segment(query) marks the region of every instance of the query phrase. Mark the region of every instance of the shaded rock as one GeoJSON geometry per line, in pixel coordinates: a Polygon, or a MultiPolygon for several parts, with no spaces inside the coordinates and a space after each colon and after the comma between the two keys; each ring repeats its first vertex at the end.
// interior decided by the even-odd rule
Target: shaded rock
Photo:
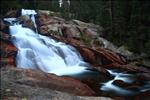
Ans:
{"type": "Polygon", "coordinates": [[[102,67],[97,66],[93,68],[97,69],[101,74],[103,74],[109,76],[110,76],[110,73],[107,71],[108,70],[102,67]]]}
{"type": "Polygon", "coordinates": [[[0,29],[1,31],[5,29],[7,27],[6,23],[5,25],[2,19],[0,21],[0,29]]]}
{"type": "Polygon", "coordinates": [[[7,17],[12,18],[10,17],[15,18],[19,15],[18,14],[19,10],[10,10],[9,13],[8,11],[4,17],[7,17]]]}
{"type": "Polygon", "coordinates": [[[133,53],[125,48],[125,46],[122,46],[118,48],[117,51],[119,53],[129,58],[129,57],[133,56],[133,53]]]}
{"type": "Polygon", "coordinates": [[[134,84],[136,85],[131,85],[125,88],[133,91],[137,91],[138,93],[139,89],[139,85],[138,85],[134,84]]]}
{"type": "Polygon", "coordinates": [[[8,58],[4,57],[6,58],[2,57],[1,56],[0,61],[1,67],[6,67],[7,65],[11,66],[15,66],[16,65],[15,61],[16,63],[15,58],[16,57],[6,57],[8,58]]]}
{"type": "Polygon", "coordinates": [[[125,88],[126,87],[130,85],[132,85],[127,83],[126,83],[121,80],[115,80],[113,83],[113,84],[118,86],[121,87],[125,88]]]}
{"type": "Polygon", "coordinates": [[[86,27],[90,29],[92,31],[96,32],[97,33],[103,30],[103,28],[101,26],[90,23],[86,23],[78,20],[73,19],[75,20],[71,20],[74,24],[80,26],[80,27],[84,27],[85,28],[86,27]]]}
{"type": "Polygon", "coordinates": [[[0,39],[7,42],[10,42],[11,36],[10,35],[0,31],[0,39]]]}
{"type": "Polygon", "coordinates": [[[76,27],[77,26],[71,25],[67,24],[69,25],[65,24],[67,25],[63,24],[63,28],[61,29],[63,34],[63,36],[71,38],[78,38],[79,40],[80,36],[80,33],[76,27]]]}
{"type": "Polygon", "coordinates": [[[83,32],[86,36],[91,38],[92,39],[96,38],[98,36],[97,32],[95,32],[88,28],[85,28],[83,31],[83,32]]]}
{"type": "Polygon", "coordinates": [[[140,80],[147,81],[145,80],[149,81],[150,79],[150,73],[138,73],[137,75],[139,80],[140,80]]]}
{"type": "Polygon", "coordinates": [[[100,46],[102,47],[112,51],[120,54],[128,58],[129,58],[134,55],[133,54],[133,53],[126,49],[125,48],[124,46],[118,47],[116,46],[112,43],[105,39],[101,37],[98,38],[100,43],[104,45],[100,46]]]}
{"type": "MultiPolygon", "coordinates": [[[[89,61],[94,64],[95,62],[96,64],[96,60],[94,52],[93,52],[90,50],[86,48],[78,48],[79,51],[81,55],[84,59],[85,61],[89,62],[89,61]]],[[[101,63],[100,61],[99,63],[101,63]]]]}
{"type": "Polygon", "coordinates": [[[87,23],[77,20],[73,19],[75,20],[72,20],[75,24],[81,26],[81,27],[84,26],[82,27],[88,26],[87,23]]]}
{"type": "Polygon", "coordinates": [[[1,18],[0,23],[0,31],[7,34],[9,33],[9,26],[10,25],[6,24],[6,22],[4,22],[1,18]]]}
{"type": "Polygon", "coordinates": [[[33,87],[45,88],[49,89],[62,91],[64,92],[71,93],[75,95],[84,95],[89,96],[94,95],[93,89],[92,91],[87,85],[86,85],[82,83],[78,80],[72,78],[66,77],[61,77],[51,74],[47,74],[43,72],[34,70],[27,69],[26,71],[26,69],[12,68],[5,68],[7,69],[2,69],[3,80],[8,81],[14,82],[16,84],[25,85],[33,87]]]}
{"type": "Polygon", "coordinates": [[[3,57],[10,57],[10,56],[14,57],[17,53],[17,49],[13,44],[9,43],[8,43],[1,41],[2,45],[1,43],[1,47],[0,50],[2,51],[0,51],[2,55],[0,56],[3,57]]]}

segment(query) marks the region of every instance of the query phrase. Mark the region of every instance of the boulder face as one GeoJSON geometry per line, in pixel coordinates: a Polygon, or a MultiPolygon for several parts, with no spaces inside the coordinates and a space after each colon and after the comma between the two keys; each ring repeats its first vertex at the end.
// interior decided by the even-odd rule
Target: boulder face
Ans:
{"type": "MultiPolygon", "coordinates": [[[[1,81],[1,99],[4,100],[16,100],[20,99],[39,100],[78,100],[91,100],[91,98],[94,100],[113,100],[107,97],[83,97],[85,96],[79,97],[81,96],[74,96],[77,95],[88,95],[94,93],[91,90],[91,93],[89,89],[85,89],[88,87],[81,87],[79,86],[80,82],[76,80],[70,78],[62,77],[63,78],[50,74],[46,74],[39,71],[30,70],[20,69],[9,67],[5,68],[2,68],[1,71],[1,76],[2,74],[1,81]],[[71,82],[72,80],[72,86],[68,84],[69,80],[71,82]],[[61,92],[56,90],[61,90],[59,89],[64,89],[65,91],[61,92]],[[75,90],[73,85],[77,85],[77,87],[75,90]],[[53,89],[50,88],[53,87],[53,89]],[[66,92],[70,91],[69,92],[69,93],[66,92]],[[56,82],[55,80],[56,78],[56,82]],[[39,76],[36,76],[37,75],[39,76]],[[87,90],[89,91],[86,91],[87,90]]],[[[85,86],[82,82],[81,85],[81,86],[85,86]]]]}
{"type": "Polygon", "coordinates": [[[33,87],[45,88],[55,90],[57,90],[69,93],[76,95],[89,96],[91,96],[95,94],[93,90],[89,88],[86,84],[84,84],[78,80],[72,78],[66,77],[60,77],[53,74],[47,74],[43,72],[29,69],[25,70],[27,69],[12,68],[11,67],[7,68],[3,68],[1,73],[3,77],[2,79],[2,83],[5,84],[5,81],[11,81],[13,83],[21,85],[25,85],[33,87]]]}
{"type": "Polygon", "coordinates": [[[100,37],[103,31],[103,28],[101,26],[90,23],[86,23],[78,20],[73,19],[68,21],[59,17],[52,16],[48,15],[47,11],[45,11],[45,12],[40,10],[38,11],[39,15],[37,17],[38,29],[41,34],[48,35],[48,34],[55,35],[59,35],[68,38],[74,38],[84,42],[83,43],[87,46],[94,47],[99,47],[107,49],[116,53],[118,53],[124,56],[127,56],[128,58],[133,55],[132,52],[129,51],[124,48],[123,46],[119,47],[116,46],[107,40],[101,37],[100,37]]]}

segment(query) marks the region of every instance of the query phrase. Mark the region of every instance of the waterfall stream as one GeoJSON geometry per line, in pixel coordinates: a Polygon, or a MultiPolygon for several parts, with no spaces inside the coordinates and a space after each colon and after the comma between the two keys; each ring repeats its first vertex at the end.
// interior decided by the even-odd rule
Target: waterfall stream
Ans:
{"type": "MultiPolygon", "coordinates": [[[[92,72],[88,69],[88,63],[84,62],[84,61],[78,51],[73,47],[64,43],[55,41],[55,40],[49,37],[44,36],[37,33],[37,29],[34,31],[28,28],[23,27],[22,24],[20,24],[16,22],[16,18],[6,18],[5,21],[7,21],[12,25],[9,27],[12,38],[12,40],[13,44],[17,47],[18,51],[16,59],[17,68],[18,67],[29,69],[39,69],[47,73],[53,73],[60,76],[65,75],[73,75],[92,72]]],[[[100,90],[105,91],[111,91],[116,92],[121,95],[126,95],[138,93],[126,89],[120,88],[120,87],[113,84],[114,80],[121,80],[125,82],[126,83],[132,83],[134,80],[134,75],[119,73],[109,70],[108,71],[114,78],[103,84],[100,88],[100,90]]],[[[34,24],[35,28],[37,28],[34,15],[38,14],[33,10],[26,10],[22,9],[22,15],[24,15],[30,17],[34,24]]],[[[142,87],[138,87],[139,91],[145,91],[150,89],[150,82],[142,87]]]]}
{"type": "MultiPolygon", "coordinates": [[[[32,30],[28,28],[22,27],[22,25],[17,23],[16,23],[11,26],[10,27],[10,33],[13,38],[12,41],[14,45],[18,48],[18,53],[16,59],[17,67],[25,68],[38,69],[48,73],[53,73],[59,75],[64,75],[81,73],[88,70],[85,69],[88,68],[84,65],[87,65],[83,60],[79,53],[78,52],[75,48],[69,45],[67,45],[61,42],[57,42],[54,40],[48,37],[38,34],[32,30]]],[[[24,15],[30,17],[33,22],[35,27],[36,27],[35,19],[34,15],[38,14],[33,10],[26,10],[22,9],[22,15],[24,15]]],[[[11,21],[14,19],[9,19],[7,20],[11,21]]]]}

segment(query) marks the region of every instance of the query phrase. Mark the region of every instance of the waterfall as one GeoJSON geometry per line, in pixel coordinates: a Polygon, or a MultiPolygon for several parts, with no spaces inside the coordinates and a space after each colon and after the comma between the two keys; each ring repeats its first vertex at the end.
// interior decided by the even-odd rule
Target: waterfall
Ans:
{"type": "Polygon", "coordinates": [[[107,71],[110,73],[113,77],[114,75],[114,79],[111,80],[103,84],[101,88],[100,89],[104,91],[112,92],[112,90],[114,94],[117,93],[115,94],[124,95],[132,95],[136,93],[134,92],[126,89],[120,88],[122,87],[117,86],[114,84],[112,83],[116,80],[120,80],[126,83],[132,83],[134,80],[133,76],[134,78],[134,76],[130,74],[126,74],[117,72],[110,70],[107,71]]]}
{"type": "MultiPolygon", "coordinates": [[[[64,43],[55,41],[55,40],[50,37],[48,37],[38,34],[37,29],[34,31],[28,28],[23,27],[22,24],[18,23],[16,18],[5,18],[4,20],[10,23],[9,29],[10,31],[10,35],[12,36],[12,40],[13,44],[17,47],[18,50],[16,60],[17,67],[21,68],[30,69],[38,69],[43,71],[47,73],[53,73],[60,76],[64,75],[68,75],[72,76],[76,75],[80,77],[80,78],[83,77],[83,73],[87,73],[86,74],[85,76],[90,73],[90,75],[92,74],[93,76],[93,72],[88,68],[88,63],[84,62],[79,52],[73,47],[64,43]]],[[[109,82],[102,83],[102,85],[100,88],[100,90],[108,92],[115,93],[121,95],[130,95],[135,94],[139,92],[144,92],[150,90],[150,81],[149,81],[142,86],[136,89],[139,91],[134,91],[117,86],[112,83],[116,80],[120,80],[126,83],[130,83],[134,82],[134,75],[122,73],[123,72],[117,72],[110,70],[107,71],[114,77],[113,79],[108,81],[109,82]]],[[[35,28],[37,28],[34,15],[38,14],[33,10],[26,10],[22,9],[22,15],[27,16],[33,21],[35,28]]],[[[98,74],[92,78],[98,77],[96,76],[101,74],[98,73],[98,74]]]]}
{"type": "MultiPolygon", "coordinates": [[[[45,72],[49,73],[53,73],[59,75],[77,74],[86,71],[87,67],[84,65],[87,65],[83,60],[79,53],[78,52],[75,48],[71,46],[61,42],[58,42],[49,37],[48,37],[38,34],[32,30],[28,28],[22,27],[22,25],[20,24],[13,24],[13,25],[9,27],[11,36],[13,37],[12,40],[13,44],[18,48],[18,52],[17,54],[16,61],[17,67],[35,69],[39,69],[45,72]]],[[[30,17],[36,28],[36,25],[34,15],[38,14],[33,10],[26,10],[22,9],[22,15],[30,16],[30,17]]]]}

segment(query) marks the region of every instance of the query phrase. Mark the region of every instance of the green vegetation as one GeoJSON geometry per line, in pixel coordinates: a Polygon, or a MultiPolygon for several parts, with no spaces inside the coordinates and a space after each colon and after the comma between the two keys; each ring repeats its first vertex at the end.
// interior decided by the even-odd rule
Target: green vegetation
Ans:
{"type": "Polygon", "coordinates": [[[5,12],[6,12],[12,9],[25,8],[40,9],[51,10],[49,11],[60,12],[61,16],[67,19],[77,19],[82,21],[89,22],[101,25],[103,28],[104,26],[103,37],[104,37],[109,40],[115,44],[119,46],[123,45],[130,49],[130,50],[138,53],[143,52],[150,54],[150,30],[149,26],[150,22],[150,11],[149,13],[150,5],[150,1],[148,0],[70,0],[71,2],[70,7],[67,3],[67,0],[63,0],[63,4],[61,8],[59,6],[58,0],[13,0],[9,1],[5,0],[1,0],[1,16],[5,14],[5,12]]]}

